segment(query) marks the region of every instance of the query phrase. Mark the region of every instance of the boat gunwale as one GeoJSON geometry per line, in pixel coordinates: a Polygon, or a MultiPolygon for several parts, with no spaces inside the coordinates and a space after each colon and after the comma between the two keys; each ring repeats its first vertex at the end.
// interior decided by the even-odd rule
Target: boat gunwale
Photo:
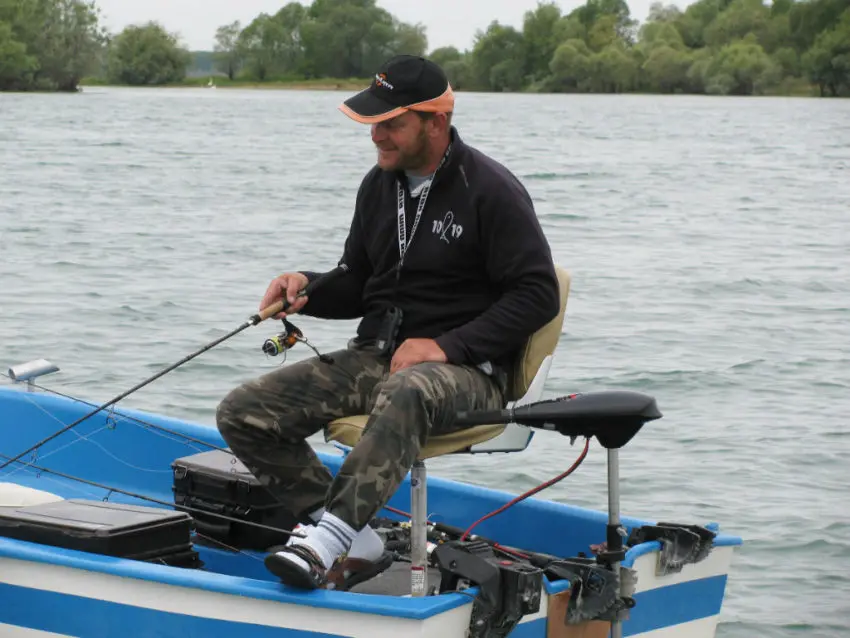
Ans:
{"type": "MultiPolygon", "coordinates": [[[[0,563],[5,559],[36,562],[166,585],[297,605],[404,618],[422,620],[472,602],[468,594],[452,593],[416,598],[323,590],[297,590],[275,582],[179,567],[151,563],[0,537],[0,563]]],[[[467,590],[474,595],[474,590],[467,590]]]]}

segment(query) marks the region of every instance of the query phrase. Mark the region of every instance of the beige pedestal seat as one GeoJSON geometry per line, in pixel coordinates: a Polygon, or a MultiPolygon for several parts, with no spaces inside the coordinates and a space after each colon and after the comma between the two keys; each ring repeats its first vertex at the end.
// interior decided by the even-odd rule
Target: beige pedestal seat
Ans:
{"type": "MultiPolygon", "coordinates": [[[[425,564],[426,483],[425,459],[450,454],[508,453],[526,450],[533,436],[531,428],[514,423],[475,426],[447,434],[429,437],[411,471],[411,493],[413,549],[412,575],[417,567],[425,564]]],[[[541,400],[552,361],[563,327],[571,280],[568,272],[560,267],[556,267],[560,293],[560,310],[557,316],[531,336],[517,360],[511,386],[507,392],[508,407],[523,405],[541,400]]],[[[353,447],[358,443],[368,420],[368,415],[357,415],[333,420],[325,427],[325,439],[353,447]]],[[[427,584],[416,578],[412,583],[412,596],[426,595],[427,584]]]]}

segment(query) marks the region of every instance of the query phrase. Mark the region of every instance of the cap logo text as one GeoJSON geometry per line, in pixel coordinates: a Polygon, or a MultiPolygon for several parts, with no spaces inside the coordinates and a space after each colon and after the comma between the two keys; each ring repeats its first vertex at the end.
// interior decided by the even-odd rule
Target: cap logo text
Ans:
{"type": "Polygon", "coordinates": [[[394,87],[391,83],[387,81],[385,73],[379,73],[375,75],[376,85],[385,87],[390,90],[394,90],[394,87]]]}

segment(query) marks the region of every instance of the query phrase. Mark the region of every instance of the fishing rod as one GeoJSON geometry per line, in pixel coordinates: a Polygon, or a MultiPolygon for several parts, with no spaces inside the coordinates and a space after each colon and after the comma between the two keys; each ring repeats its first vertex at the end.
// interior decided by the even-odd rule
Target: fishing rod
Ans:
{"type": "MultiPolygon", "coordinates": [[[[221,514],[184,505],[180,505],[124,490],[43,467],[24,460],[9,460],[8,463],[16,462],[39,472],[43,472],[88,485],[101,489],[121,494],[162,505],[179,510],[198,513],[207,516],[211,516],[244,525],[248,525],[301,538],[306,537],[302,533],[281,529],[244,519],[240,519],[221,514]]],[[[7,455],[0,454],[2,458],[11,459],[7,455]]]]}
{"type": "MultiPolygon", "coordinates": [[[[77,426],[92,416],[109,407],[203,353],[248,328],[256,325],[290,307],[287,299],[282,299],[253,315],[239,326],[223,336],[212,341],[201,348],[143,381],[132,388],[122,393],[66,426],[38,442],[19,454],[0,465],[0,470],[17,461],[55,438],[77,426]]],[[[339,266],[309,283],[303,290],[299,291],[297,297],[309,296],[320,285],[349,271],[348,265],[340,264],[339,266]]]]}

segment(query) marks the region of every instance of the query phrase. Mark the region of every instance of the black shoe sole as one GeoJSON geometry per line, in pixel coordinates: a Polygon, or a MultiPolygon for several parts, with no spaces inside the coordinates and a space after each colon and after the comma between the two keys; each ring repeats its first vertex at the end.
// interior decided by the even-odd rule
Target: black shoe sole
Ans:
{"type": "Polygon", "coordinates": [[[314,590],[319,588],[319,585],[309,572],[290,561],[281,557],[276,554],[269,554],[264,561],[265,567],[273,574],[279,578],[284,584],[301,589],[314,590]]]}

